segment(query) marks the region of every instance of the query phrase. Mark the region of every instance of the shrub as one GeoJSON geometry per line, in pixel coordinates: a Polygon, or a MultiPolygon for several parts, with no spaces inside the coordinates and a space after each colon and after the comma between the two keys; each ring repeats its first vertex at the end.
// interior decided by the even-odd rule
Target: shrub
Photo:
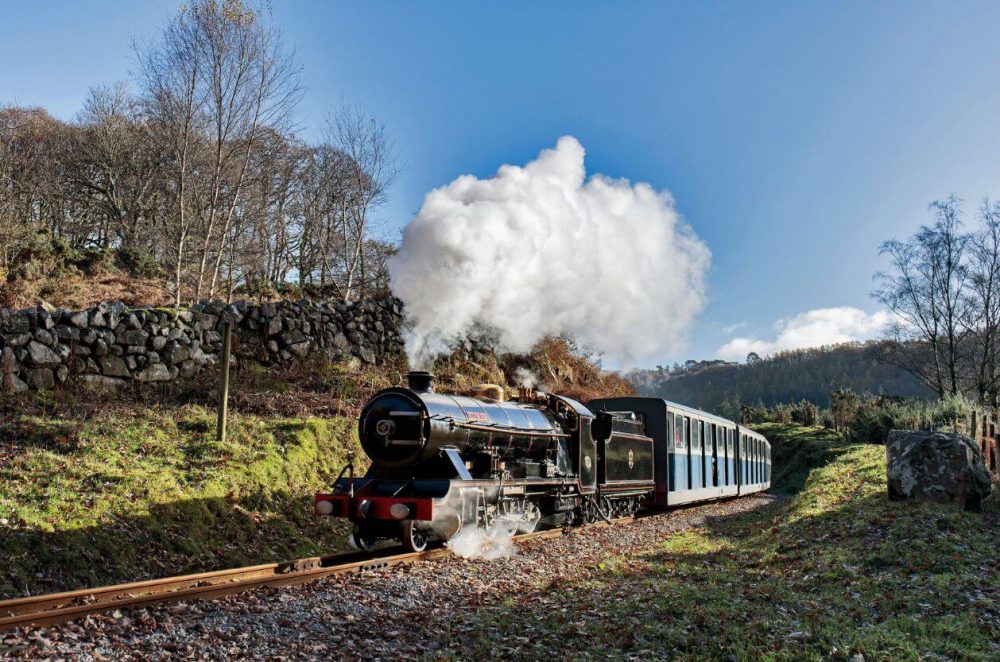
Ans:
{"type": "Polygon", "coordinates": [[[115,253],[115,260],[120,268],[133,277],[151,279],[161,276],[163,272],[161,266],[151,252],[142,248],[132,247],[121,247],[115,253]]]}
{"type": "Polygon", "coordinates": [[[258,301],[271,300],[277,298],[278,294],[278,290],[274,282],[264,277],[258,276],[251,276],[246,279],[245,285],[240,289],[245,295],[258,301]]]}
{"type": "Polygon", "coordinates": [[[867,395],[860,403],[851,431],[852,437],[860,442],[884,444],[890,431],[894,429],[921,429],[927,426],[927,418],[925,407],[922,403],[907,402],[900,398],[867,395]]]}
{"type": "Polygon", "coordinates": [[[793,405],[791,413],[791,417],[794,422],[806,426],[816,426],[818,419],[818,409],[812,402],[803,399],[798,405],[793,405]]]}
{"type": "Polygon", "coordinates": [[[961,394],[946,394],[933,408],[931,414],[931,418],[936,426],[947,425],[951,425],[960,420],[966,420],[970,417],[973,407],[971,403],[961,394]]]}
{"type": "Polygon", "coordinates": [[[84,262],[84,256],[64,239],[52,235],[48,229],[39,228],[25,237],[18,246],[18,261],[7,274],[7,282],[56,277],[77,271],[77,264],[84,262]]]}
{"type": "Polygon", "coordinates": [[[116,270],[113,252],[105,249],[97,248],[88,248],[79,252],[77,257],[73,265],[88,275],[94,275],[116,270]]]}

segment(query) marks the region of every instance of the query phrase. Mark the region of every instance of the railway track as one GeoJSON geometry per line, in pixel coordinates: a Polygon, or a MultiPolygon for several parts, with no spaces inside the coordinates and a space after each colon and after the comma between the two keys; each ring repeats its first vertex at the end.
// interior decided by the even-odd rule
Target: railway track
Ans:
{"type": "MultiPolygon", "coordinates": [[[[328,576],[436,559],[451,555],[451,551],[443,546],[416,553],[400,553],[398,546],[370,553],[351,552],[328,556],[307,558],[291,561],[179,576],[0,601],[0,632],[26,626],[54,625],[117,609],[134,608],[169,602],[212,599],[262,586],[282,586],[302,583],[328,576]]],[[[515,536],[516,543],[538,538],[558,537],[564,534],[564,529],[553,529],[515,536]]]]}

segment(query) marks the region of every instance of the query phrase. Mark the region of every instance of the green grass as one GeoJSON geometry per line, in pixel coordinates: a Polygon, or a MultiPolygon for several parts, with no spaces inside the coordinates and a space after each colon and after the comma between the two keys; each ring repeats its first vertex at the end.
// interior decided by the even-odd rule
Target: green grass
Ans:
{"type": "Polygon", "coordinates": [[[232,415],[227,442],[215,442],[215,414],[195,404],[177,407],[132,407],[123,412],[60,418],[39,414],[8,414],[0,424],[0,554],[0,598],[326,553],[343,547],[346,531],[336,521],[313,517],[311,494],[328,485],[346,462],[347,448],[359,449],[352,418],[287,418],[232,415]]]}
{"type": "Polygon", "coordinates": [[[987,502],[987,513],[974,514],[935,504],[888,502],[885,493],[884,446],[849,444],[821,428],[761,427],[775,444],[777,490],[789,495],[770,506],[683,532],[638,555],[607,557],[588,580],[535,588],[511,605],[481,610],[477,615],[483,634],[476,652],[483,655],[519,636],[527,636],[513,656],[602,657],[763,660],[848,659],[859,652],[867,660],[1000,659],[1000,537],[1000,512],[996,497],[987,502]]]}
{"type": "Polygon", "coordinates": [[[819,426],[806,427],[776,423],[762,423],[753,426],[755,430],[766,436],[772,444],[773,468],[772,493],[791,495],[801,492],[813,470],[825,466],[856,446],[830,430],[819,426]]]}

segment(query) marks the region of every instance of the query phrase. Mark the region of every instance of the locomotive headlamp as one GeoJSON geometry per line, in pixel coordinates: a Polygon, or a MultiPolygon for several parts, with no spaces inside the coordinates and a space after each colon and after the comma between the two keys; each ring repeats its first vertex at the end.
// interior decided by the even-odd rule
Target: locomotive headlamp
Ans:
{"type": "Polygon", "coordinates": [[[391,504],[390,511],[391,516],[397,519],[406,519],[410,514],[410,508],[407,504],[400,503],[391,504]]]}
{"type": "Polygon", "coordinates": [[[332,501],[328,500],[322,500],[317,502],[315,507],[316,513],[323,516],[327,516],[332,514],[334,505],[332,501]]]}

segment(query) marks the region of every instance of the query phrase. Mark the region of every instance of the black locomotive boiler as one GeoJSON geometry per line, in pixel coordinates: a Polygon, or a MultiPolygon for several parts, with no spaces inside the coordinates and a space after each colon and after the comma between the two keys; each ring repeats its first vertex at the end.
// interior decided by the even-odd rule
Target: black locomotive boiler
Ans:
{"type": "Polygon", "coordinates": [[[341,474],[330,492],[314,496],[317,514],[347,518],[353,523],[353,541],[360,549],[370,549],[381,539],[399,539],[409,550],[420,551],[432,540],[448,540],[470,526],[490,531],[529,532],[540,526],[560,526],[630,515],[654,501],[657,489],[656,453],[667,454],[668,433],[660,443],[647,433],[646,409],[640,406],[651,398],[615,399],[613,405],[596,411],[567,397],[521,389],[518,399],[505,402],[501,388],[484,384],[468,396],[440,394],[433,390],[433,374],[411,371],[407,388],[390,388],[377,393],[364,407],[359,422],[360,441],[372,464],[364,477],[341,474]]]}

